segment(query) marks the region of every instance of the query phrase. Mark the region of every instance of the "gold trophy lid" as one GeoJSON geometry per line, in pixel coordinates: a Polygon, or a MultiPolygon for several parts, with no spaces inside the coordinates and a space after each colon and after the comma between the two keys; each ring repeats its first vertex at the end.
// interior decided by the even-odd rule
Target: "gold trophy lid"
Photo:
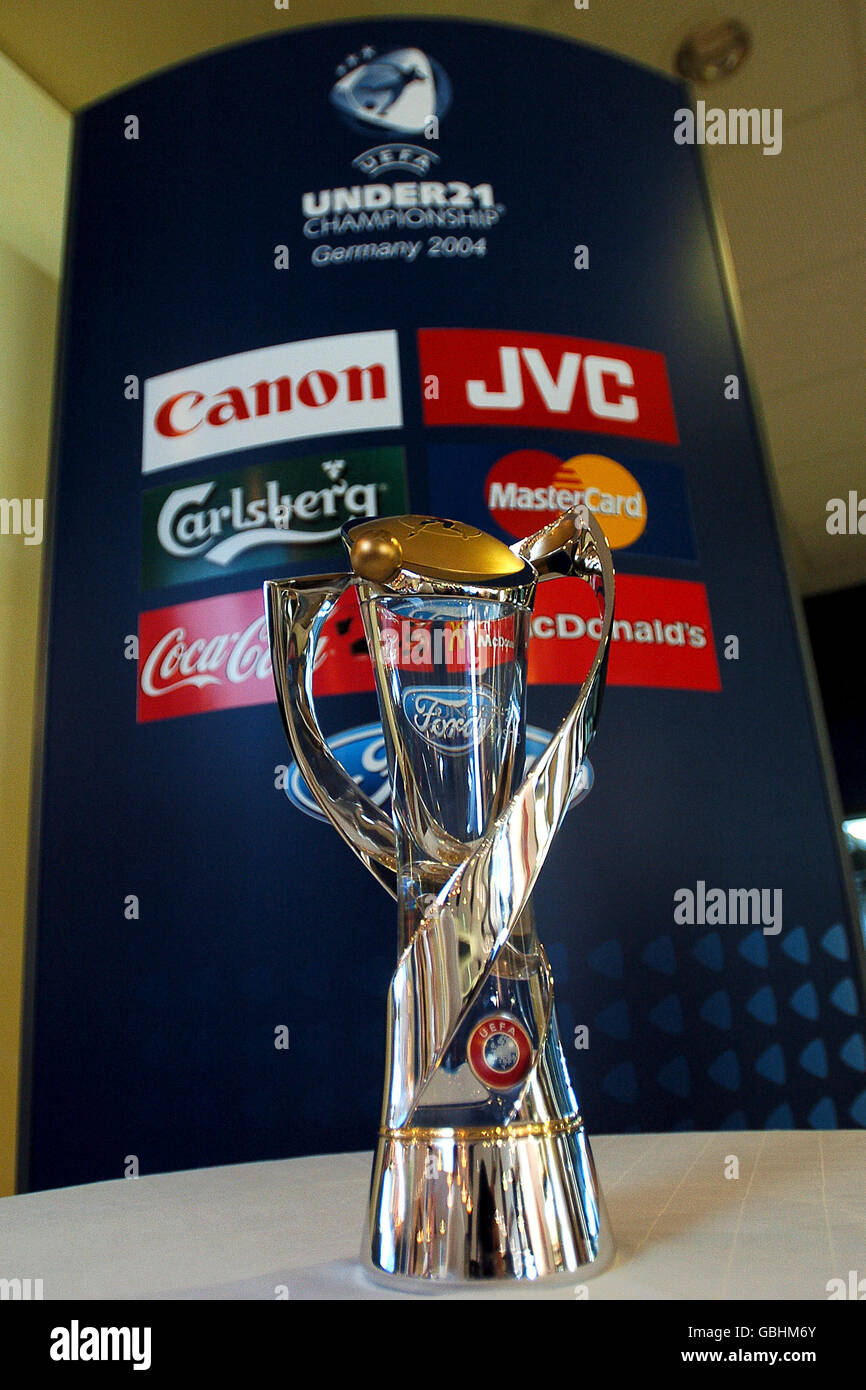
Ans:
{"type": "Polygon", "coordinates": [[[343,528],[343,537],[354,573],[360,578],[380,585],[400,587],[400,577],[459,586],[464,585],[507,588],[524,586],[536,579],[535,570],[505,544],[474,526],[453,520],[421,515],[403,515],[350,524],[343,528]]]}

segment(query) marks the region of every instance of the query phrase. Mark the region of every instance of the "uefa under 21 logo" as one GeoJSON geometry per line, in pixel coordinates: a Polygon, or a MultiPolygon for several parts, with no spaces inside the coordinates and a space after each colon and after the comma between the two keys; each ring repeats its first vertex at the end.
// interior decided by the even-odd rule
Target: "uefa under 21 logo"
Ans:
{"type": "MultiPolygon", "coordinates": [[[[379,807],[386,806],[390,798],[390,786],[384,736],[380,723],[370,723],[345,730],[327,739],[329,749],[364,793],[379,807]]],[[[325,821],[295,762],[289,766],[285,787],[288,798],[298,809],[319,820],[325,821]]],[[[526,730],[526,770],[530,767],[546,748],[552,736],[548,731],[529,725],[526,730]]],[[[580,769],[570,803],[571,808],[584,798],[592,788],[595,773],[586,759],[580,769]]]]}
{"type": "Polygon", "coordinates": [[[417,136],[425,133],[432,118],[441,119],[451,103],[451,85],[448,76],[436,61],[417,48],[399,48],[380,55],[371,47],[364,47],[359,54],[350,54],[337,70],[338,79],[331,90],[329,99],[352,128],[365,133],[376,132],[406,136],[417,136]]]}

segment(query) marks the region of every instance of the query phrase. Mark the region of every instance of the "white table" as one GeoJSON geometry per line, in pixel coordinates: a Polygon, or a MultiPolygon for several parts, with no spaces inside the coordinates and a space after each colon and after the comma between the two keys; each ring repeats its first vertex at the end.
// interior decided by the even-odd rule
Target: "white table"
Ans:
{"type": "MultiPolygon", "coordinates": [[[[367,1281],[357,1260],[372,1158],[366,1153],[353,1153],[162,1174],[0,1199],[0,1277],[42,1278],[45,1299],[274,1299],[281,1285],[291,1299],[357,1299],[399,1297],[367,1281]]],[[[592,1145],[619,1249],[615,1266],[576,1292],[569,1286],[545,1296],[572,1299],[826,1299],[829,1279],[866,1276],[866,1133],[859,1131],[805,1132],[771,1131],[597,1137],[592,1145]],[[738,1158],[739,1178],[726,1178],[731,1156],[738,1158]]],[[[484,1290],[487,1296],[540,1297],[540,1290],[484,1290]]]]}

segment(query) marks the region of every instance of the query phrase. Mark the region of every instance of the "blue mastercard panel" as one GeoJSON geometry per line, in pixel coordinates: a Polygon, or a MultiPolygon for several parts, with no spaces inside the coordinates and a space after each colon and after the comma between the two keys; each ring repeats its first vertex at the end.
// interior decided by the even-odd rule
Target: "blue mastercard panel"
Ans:
{"type": "Polygon", "coordinates": [[[559,439],[557,450],[501,444],[450,443],[429,445],[427,449],[431,511],[448,516],[458,495],[461,500],[461,517],[512,542],[542,527],[568,506],[583,503],[599,518],[614,553],[657,557],[697,564],[697,552],[683,467],[674,461],[631,459],[609,447],[594,453],[592,444],[582,439],[564,447],[559,439]]]}

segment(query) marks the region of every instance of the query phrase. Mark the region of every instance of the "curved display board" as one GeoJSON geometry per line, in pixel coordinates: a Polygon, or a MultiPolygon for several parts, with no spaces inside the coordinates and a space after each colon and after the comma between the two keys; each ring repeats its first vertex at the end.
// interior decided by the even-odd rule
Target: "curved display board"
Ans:
{"type": "MultiPolygon", "coordinates": [[[[64,328],[35,971],[30,981],[32,1064],[23,1159],[30,1186],[372,1145],[381,1100],[385,997],[396,949],[392,904],[313,809],[290,761],[276,709],[263,625],[262,579],[343,567],[337,533],[344,521],[411,509],[473,521],[510,543],[581,499],[605,525],[618,571],[617,619],[590,796],[570,812],[535,895],[540,931],[555,970],[558,1012],[590,1131],[866,1125],[866,1055],[857,946],[759,442],[695,149],[674,140],[684,96],[677,84],[601,53],[520,29],[443,21],[374,21],[299,31],[209,56],[129,89],[78,117],[64,328]]],[[[317,680],[323,721],[345,765],[381,800],[385,763],[358,612],[348,604],[331,623],[317,680]]],[[[533,622],[529,711],[535,752],[568,706],[593,650],[599,620],[578,583],[543,588],[533,622]]]]}

